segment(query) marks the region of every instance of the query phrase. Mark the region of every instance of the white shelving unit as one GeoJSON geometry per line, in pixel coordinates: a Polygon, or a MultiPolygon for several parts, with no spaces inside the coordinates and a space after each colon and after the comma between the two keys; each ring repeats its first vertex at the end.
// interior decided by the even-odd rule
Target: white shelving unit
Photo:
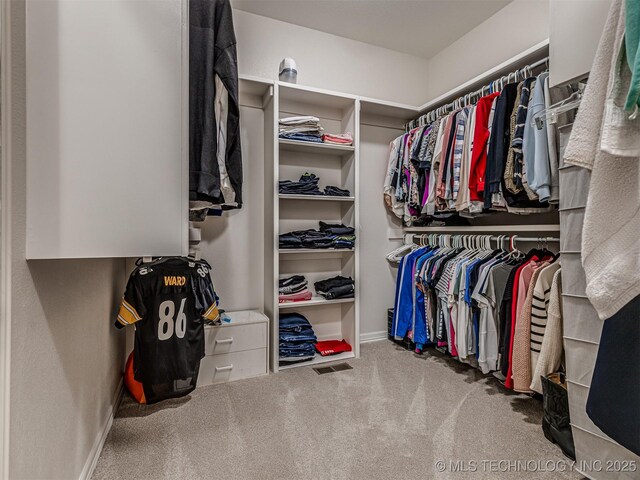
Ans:
{"type": "Polygon", "coordinates": [[[273,371],[359,357],[359,240],[358,181],[359,101],[357,97],[324,90],[279,82],[274,85],[275,95],[264,111],[272,133],[266,141],[268,150],[273,149],[273,168],[267,168],[265,196],[265,219],[273,218],[272,230],[267,232],[269,251],[265,250],[265,258],[274,258],[265,268],[265,310],[271,318],[271,367],[273,371]],[[344,339],[352,346],[353,351],[325,357],[318,355],[311,361],[280,365],[279,350],[279,314],[298,311],[309,320],[319,340],[344,339]],[[318,228],[320,221],[345,224],[356,228],[355,249],[278,249],[278,235],[289,231],[318,228]],[[278,119],[295,115],[311,115],[319,117],[326,132],[335,133],[351,132],[354,137],[354,146],[331,145],[282,139],[278,138],[278,119]],[[320,188],[330,185],[348,189],[352,195],[346,197],[278,194],[278,180],[296,180],[307,171],[319,177],[320,188]],[[327,300],[315,293],[313,286],[314,282],[336,276],[341,275],[354,278],[356,286],[355,298],[327,300]],[[295,274],[304,275],[314,296],[309,301],[278,304],[278,280],[295,274]]]}

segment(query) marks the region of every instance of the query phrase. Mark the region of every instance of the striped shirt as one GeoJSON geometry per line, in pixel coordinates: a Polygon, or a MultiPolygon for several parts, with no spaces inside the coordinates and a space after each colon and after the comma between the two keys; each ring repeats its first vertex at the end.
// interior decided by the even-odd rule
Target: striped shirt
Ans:
{"type": "Polygon", "coordinates": [[[535,367],[544,337],[547,322],[549,301],[551,286],[555,272],[561,267],[557,261],[542,269],[538,277],[534,288],[532,300],[531,323],[530,341],[531,345],[531,365],[535,367]]]}
{"type": "Polygon", "coordinates": [[[452,199],[456,201],[460,187],[460,183],[461,167],[464,150],[465,128],[468,117],[469,110],[468,106],[459,113],[457,120],[456,131],[454,143],[453,164],[453,178],[452,199]]]}

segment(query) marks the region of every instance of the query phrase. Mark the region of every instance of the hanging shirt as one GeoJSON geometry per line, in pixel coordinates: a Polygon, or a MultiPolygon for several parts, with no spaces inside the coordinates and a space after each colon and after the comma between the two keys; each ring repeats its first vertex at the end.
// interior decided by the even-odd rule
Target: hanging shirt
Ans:
{"type": "Polygon", "coordinates": [[[477,201],[482,200],[484,191],[488,142],[490,134],[490,114],[495,111],[493,107],[495,100],[500,94],[496,92],[479,99],[477,103],[473,147],[469,178],[470,201],[477,201]]]}
{"type": "Polygon", "coordinates": [[[402,218],[404,209],[403,206],[396,196],[396,185],[393,181],[399,174],[398,158],[402,136],[392,141],[389,148],[389,155],[386,174],[383,189],[384,201],[387,206],[397,217],[402,218]]]}
{"type": "Polygon", "coordinates": [[[471,204],[470,199],[469,184],[469,180],[471,161],[473,146],[474,131],[476,122],[476,106],[470,106],[468,114],[468,120],[465,126],[464,135],[463,153],[460,168],[460,182],[458,194],[455,205],[456,211],[461,211],[468,210],[471,204]]]}
{"type": "MultiPolygon", "coordinates": [[[[485,191],[487,181],[489,184],[489,193],[495,193],[499,192],[503,177],[510,139],[509,131],[510,117],[515,102],[518,85],[514,83],[506,85],[498,98],[493,121],[485,176],[485,191]]],[[[492,208],[492,198],[485,194],[485,208],[492,208]]]]}
{"type": "Polygon", "coordinates": [[[450,199],[449,208],[454,208],[455,200],[457,199],[460,187],[461,168],[463,159],[464,151],[465,129],[469,117],[470,107],[464,107],[457,117],[453,152],[452,182],[447,182],[447,188],[445,192],[446,198],[450,199]]]}
{"type": "Polygon", "coordinates": [[[545,109],[545,83],[549,74],[544,72],[537,79],[528,112],[523,144],[523,152],[526,171],[527,182],[529,186],[536,194],[542,202],[548,201],[551,195],[551,176],[548,145],[546,123],[544,116],[539,114],[545,109]]]}

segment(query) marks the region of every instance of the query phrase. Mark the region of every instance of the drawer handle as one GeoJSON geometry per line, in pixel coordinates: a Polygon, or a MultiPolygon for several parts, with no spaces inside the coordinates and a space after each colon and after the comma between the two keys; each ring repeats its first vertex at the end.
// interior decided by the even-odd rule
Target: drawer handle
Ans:
{"type": "Polygon", "coordinates": [[[233,366],[234,365],[229,365],[227,366],[219,367],[215,367],[215,371],[218,372],[227,371],[232,370],[233,366]]]}
{"type": "Polygon", "coordinates": [[[216,339],[215,342],[217,344],[229,344],[233,343],[233,337],[226,339],[220,339],[222,340],[216,339]]]}

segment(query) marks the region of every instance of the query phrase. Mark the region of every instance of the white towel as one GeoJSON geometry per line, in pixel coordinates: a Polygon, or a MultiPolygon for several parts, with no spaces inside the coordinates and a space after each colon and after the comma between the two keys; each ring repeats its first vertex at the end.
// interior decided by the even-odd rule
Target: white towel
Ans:
{"type": "Polygon", "coordinates": [[[586,293],[601,319],[609,318],[640,293],[640,158],[636,156],[615,156],[601,149],[618,152],[634,153],[634,142],[640,134],[639,123],[630,122],[617,105],[615,85],[626,77],[615,75],[618,57],[623,40],[625,24],[623,0],[613,0],[604,31],[594,61],[585,93],[573,127],[571,137],[564,156],[565,162],[592,170],[582,238],[582,263],[585,271],[587,283],[586,293]]]}

